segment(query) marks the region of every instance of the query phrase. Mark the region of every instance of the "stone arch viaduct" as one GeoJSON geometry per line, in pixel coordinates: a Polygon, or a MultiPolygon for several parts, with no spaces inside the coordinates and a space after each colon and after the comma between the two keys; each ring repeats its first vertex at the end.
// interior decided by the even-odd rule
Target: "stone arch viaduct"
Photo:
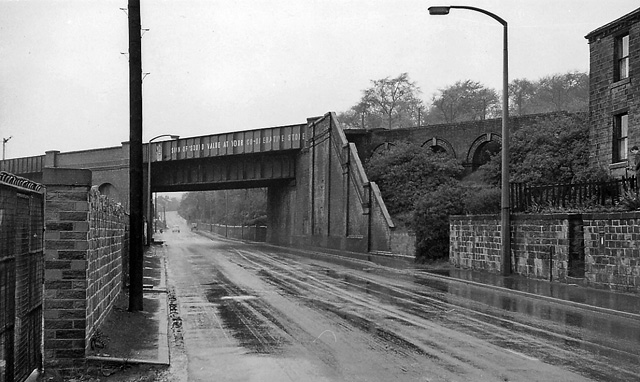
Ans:
{"type": "MultiPolygon", "coordinates": [[[[376,151],[385,149],[401,141],[415,143],[432,150],[440,152],[445,152],[460,160],[469,174],[487,161],[490,155],[499,152],[501,145],[501,119],[489,119],[478,121],[472,121],[396,129],[346,129],[345,134],[347,139],[355,144],[364,163],[376,151]]],[[[551,119],[566,112],[529,115],[509,118],[510,130],[516,130],[523,126],[532,124],[542,119],[551,119]]]]}

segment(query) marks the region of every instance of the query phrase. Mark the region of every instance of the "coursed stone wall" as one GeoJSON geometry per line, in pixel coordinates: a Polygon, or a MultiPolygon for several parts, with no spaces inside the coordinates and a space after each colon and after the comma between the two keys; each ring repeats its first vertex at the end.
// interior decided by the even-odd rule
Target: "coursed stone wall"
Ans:
{"type": "MultiPolygon", "coordinates": [[[[640,292],[640,213],[520,215],[512,215],[511,224],[511,241],[513,272],[528,277],[564,282],[575,282],[575,275],[571,274],[573,262],[583,276],[579,276],[585,284],[625,291],[640,292]]],[[[500,273],[501,263],[500,216],[496,215],[477,215],[475,216],[451,216],[450,221],[450,263],[461,268],[500,273]]]]}
{"type": "Polygon", "coordinates": [[[491,215],[475,215],[473,216],[452,216],[450,219],[450,263],[461,268],[487,271],[492,272],[499,272],[501,268],[500,235],[500,220],[499,216],[491,215]]]}
{"type": "Polygon", "coordinates": [[[583,214],[584,239],[585,247],[585,280],[588,284],[616,289],[640,292],[640,213],[635,212],[631,213],[597,214],[583,214]]]}

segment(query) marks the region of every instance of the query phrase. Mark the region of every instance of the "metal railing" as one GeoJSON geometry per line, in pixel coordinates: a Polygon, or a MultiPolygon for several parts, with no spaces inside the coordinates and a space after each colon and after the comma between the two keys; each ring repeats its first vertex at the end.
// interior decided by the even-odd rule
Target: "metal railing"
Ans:
{"type": "Polygon", "coordinates": [[[528,212],[544,208],[581,208],[597,206],[606,207],[612,207],[617,205],[626,193],[638,191],[637,180],[634,176],[609,181],[601,182],[574,183],[549,185],[530,185],[522,183],[510,183],[511,207],[513,212],[528,212]]]}

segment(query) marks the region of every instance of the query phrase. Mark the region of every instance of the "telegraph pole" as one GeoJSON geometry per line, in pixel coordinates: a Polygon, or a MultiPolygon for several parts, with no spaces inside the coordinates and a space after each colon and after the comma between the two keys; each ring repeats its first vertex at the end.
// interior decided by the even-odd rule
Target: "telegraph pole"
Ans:
{"type": "Polygon", "coordinates": [[[135,312],[143,310],[143,257],[144,251],[143,190],[143,183],[142,116],[142,73],[141,50],[141,29],[140,0],[128,0],[129,61],[130,123],[130,213],[129,267],[130,275],[129,302],[129,311],[135,312]]]}

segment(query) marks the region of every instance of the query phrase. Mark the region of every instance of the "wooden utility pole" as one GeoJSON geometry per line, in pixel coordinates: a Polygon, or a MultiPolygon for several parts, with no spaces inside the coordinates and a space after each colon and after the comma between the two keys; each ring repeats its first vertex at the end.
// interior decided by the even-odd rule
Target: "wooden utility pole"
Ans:
{"type": "Polygon", "coordinates": [[[144,202],[143,184],[142,115],[142,73],[141,50],[141,29],[140,0],[128,0],[129,59],[130,119],[130,213],[129,267],[130,275],[129,302],[129,311],[143,311],[143,275],[144,233],[143,206],[144,202]]]}

